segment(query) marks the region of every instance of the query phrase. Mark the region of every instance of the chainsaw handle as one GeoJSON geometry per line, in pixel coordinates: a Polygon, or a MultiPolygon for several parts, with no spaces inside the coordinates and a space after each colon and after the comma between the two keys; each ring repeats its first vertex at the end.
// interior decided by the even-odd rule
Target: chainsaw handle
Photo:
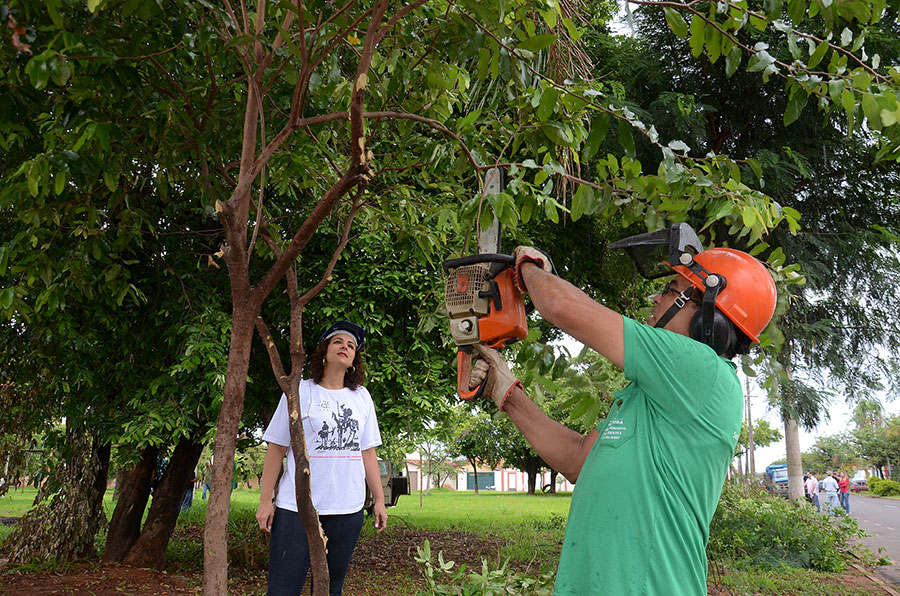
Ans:
{"type": "Polygon", "coordinates": [[[506,267],[511,267],[515,266],[515,258],[511,255],[496,253],[483,253],[479,254],[473,255],[443,261],[442,266],[446,273],[453,269],[464,266],[488,262],[501,264],[506,267]]]}
{"type": "Polygon", "coordinates": [[[474,390],[469,390],[469,383],[471,368],[472,358],[471,354],[464,349],[459,349],[457,355],[457,381],[458,393],[461,399],[466,400],[477,399],[483,394],[486,384],[487,378],[474,390]]]}

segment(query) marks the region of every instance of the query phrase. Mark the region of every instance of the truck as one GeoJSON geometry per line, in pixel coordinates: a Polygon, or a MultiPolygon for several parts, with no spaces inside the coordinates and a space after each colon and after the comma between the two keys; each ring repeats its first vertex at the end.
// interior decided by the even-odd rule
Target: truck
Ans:
{"type": "Polygon", "coordinates": [[[774,464],[766,467],[766,488],[772,493],[787,498],[789,494],[788,483],[788,468],[787,464],[774,464]]]}
{"type": "MultiPolygon", "coordinates": [[[[400,471],[391,463],[380,459],[378,461],[382,487],[384,492],[386,507],[392,507],[396,505],[400,495],[410,495],[409,481],[407,477],[400,475],[400,471]]],[[[372,495],[367,486],[364,508],[367,514],[371,515],[374,502],[372,495]]]]}

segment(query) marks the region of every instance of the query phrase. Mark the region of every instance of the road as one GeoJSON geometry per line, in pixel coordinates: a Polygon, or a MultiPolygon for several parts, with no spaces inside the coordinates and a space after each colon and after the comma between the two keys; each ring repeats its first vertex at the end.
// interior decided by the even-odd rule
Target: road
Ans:
{"type": "Polygon", "coordinates": [[[885,553],[895,565],[878,567],[878,571],[887,581],[896,586],[900,586],[900,501],[889,499],[851,495],[850,500],[851,516],[857,519],[860,527],[871,535],[859,540],[862,544],[876,554],[879,548],[883,548],[885,553]]]}

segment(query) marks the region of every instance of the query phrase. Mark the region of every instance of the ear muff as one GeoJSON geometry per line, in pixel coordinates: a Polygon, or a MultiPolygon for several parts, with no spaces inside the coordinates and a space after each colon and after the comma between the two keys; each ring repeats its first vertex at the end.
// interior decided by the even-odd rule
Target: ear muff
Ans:
{"type": "Polygon", "coordinates": [[[719,355],[724,353],[738,340],[733,323],[717,309],[715,309],[709,322],[705,323],[702,310],[698,310],[691,319],[689,330],[691,338],[708,345],[719,355]]]}

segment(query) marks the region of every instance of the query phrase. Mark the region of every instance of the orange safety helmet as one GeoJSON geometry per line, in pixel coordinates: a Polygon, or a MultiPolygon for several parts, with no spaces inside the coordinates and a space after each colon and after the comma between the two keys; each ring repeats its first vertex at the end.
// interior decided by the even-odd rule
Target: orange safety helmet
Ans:
{"type": "Polygon", "coordinates": [[[775,311],[777,295],[775,284],[765,265],[747,253],[738,250],[726,248],[713,248],[701,252],[692,256],[684,252],[680,260],[682,264],[673,265],[672,269],[687,280],[700,291],[706,292],[708,288],[707,278],[711,275],[721,276],[726,282],[716,295],[715,306],[720,311],[754,342],[759,343],[759,335],[769,323],[775,311]]]}
{"type": "Polygon", "coordinates": [[[690,301],[700,304],[700,309],[691,319],[689,332],[691,337],[710,346],[719,354],[726,352],[737,340],[735,327],[754,342],[759,343],[759,335],[768,324],[774,313],[777,295],[774,282],[764,264],[745,252],[726,248],[704,249],[694,230],[686,223],[677,223],[667,228],[622,239],[608,245],[612,249],[625,249],[641,275],[649,280],[676,273],[688,280],[692,286],[677,297],[670,308],[657,320],[655,327],[663,328],[674,315],[690,301]]]}

